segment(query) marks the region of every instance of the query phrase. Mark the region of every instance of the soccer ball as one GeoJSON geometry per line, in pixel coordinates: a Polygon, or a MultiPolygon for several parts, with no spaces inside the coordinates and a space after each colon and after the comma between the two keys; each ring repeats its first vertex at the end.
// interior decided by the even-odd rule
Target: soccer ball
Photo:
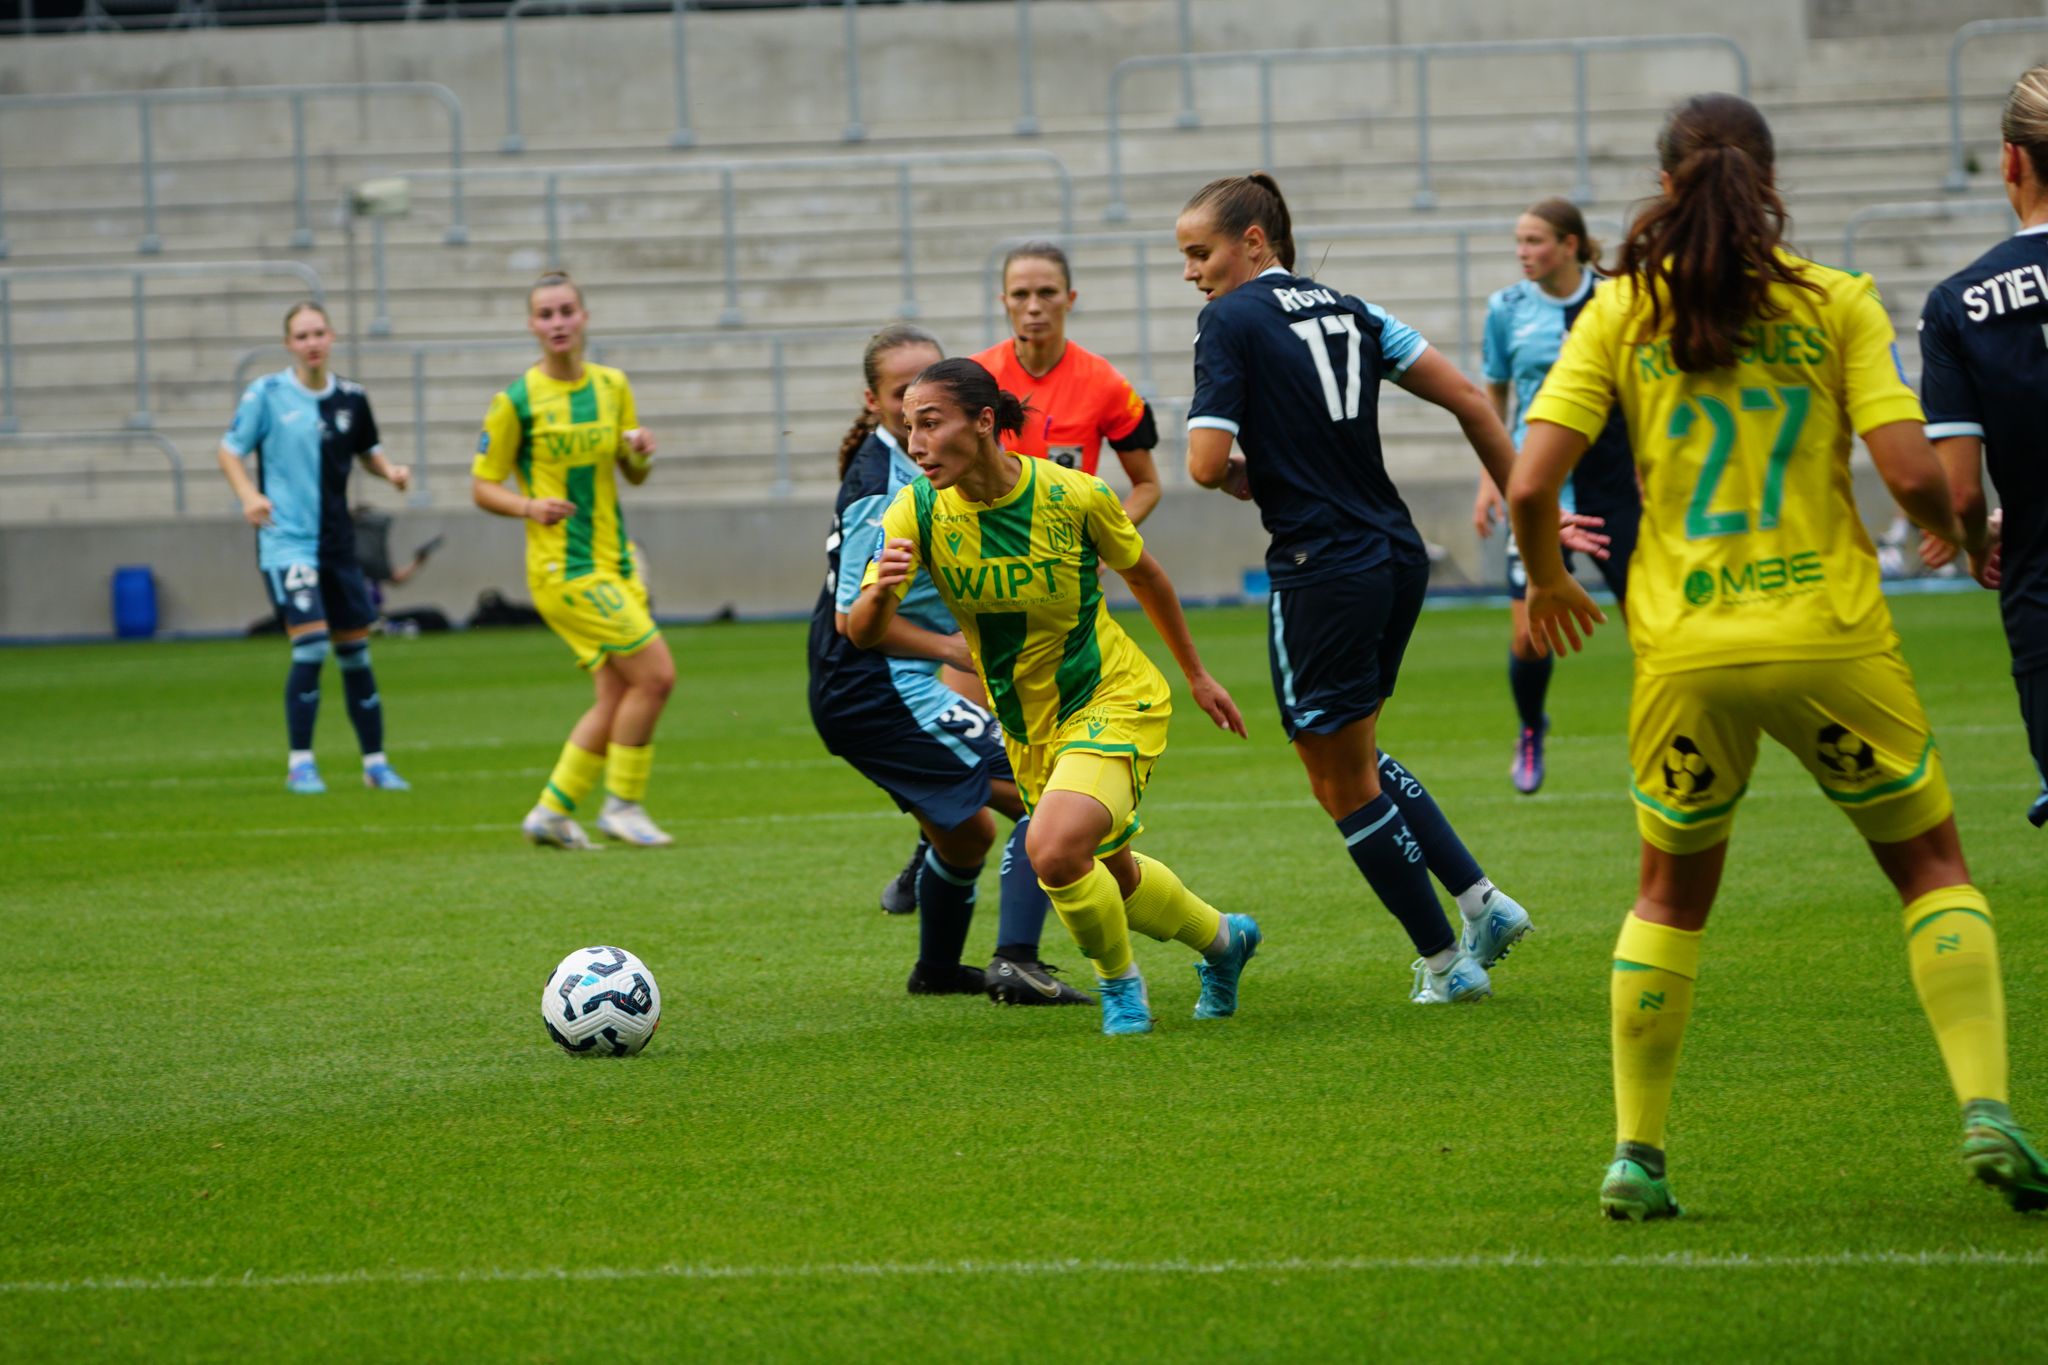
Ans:
{"type": "Polygon", "coordinates": [[[580,949],[566,957],[548,978],[540,1008],[549,1037],[565,1051],[578,1056],[629,1056],[642,1050],[660,1023],[661,995],[650,971],[636,956],[617,947],[598,946],[580,949]]]}

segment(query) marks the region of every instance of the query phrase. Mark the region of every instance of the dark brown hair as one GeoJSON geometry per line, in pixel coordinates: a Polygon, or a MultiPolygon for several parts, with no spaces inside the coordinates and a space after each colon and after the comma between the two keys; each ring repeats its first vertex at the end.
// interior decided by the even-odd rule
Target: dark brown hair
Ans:
{"type": "Polygon", "coordinates": [[[971,358],[959,357],[945,360],[927,368],[917,376],[914,386],[938,386],[971,417],[985,409],[994,410],[996,432],[1020,432],[1030,403],[1001,388],[988,370],[971,358]]]}
{"type": "Polygon", "coordinates": [[[1526,216],[1535,217],[1550,227],[1560,240],[1566,237],[1576,237],[1578,241],[1576,260],[1582,265],[1597,268],[1602,251],[1601,243],[1589,236],[1581,210],[1567,198],[1551,197],[1533,204],[1525,212],[1526,216]]]}
{"type": "Polygon", "coordinates": [[[1734,364],[1745,328],[1753,322],[1776,317],[1783,311],[1768,299],[1771,286],[1782,283],[1824,295],[1822,288],[1777,254],[1785,239],[1787,212],[1773,182],[1774,142],[1766,121],[1749,101],[1727,93],[1693,96],[1670,114],[1658,140],[1660,167],[1670,176],[1670,190],[1652,200],[1631,227],[1620,251],[1617,272],[1634,277],[1652,304],[1644,343],[1658,336],[1666,303],[1671,312],[1671,358],[1681,371],[1698,374],[1734,364]]]}
{"type": "Polygon", "coordinates": [[[284,316],[283,333],[286,338],[290,338],[292,321],[300,312],[308,310],[314,311],[322,317],[323,321],[327,321],[331,331],[332,323],[326,308],[321,302],[311,299],[302,299],[289,306],[284,316]]]}
{"type": "Polygon", "coordinates": [[[1072,275],[1068,259],[1064,251],[1056,244],[1047,240],[1034,240],[1023,243],[1009,251],[1003,259],[1001,279],[1006,290],[1008,270],[1014,262],[1024,259],[1041,259],[1056,265],[1067,288],[1072,290],[1072,275]]]}
{"type": "Polygon", "coordinates": [[[566,285],[575,293],[579,308],[587,307],[582,292],[567,270],[549,270],[540,276],[528,290],[528,307],[531,312],[533,295],[541,289],[566,285]]]}
{"type": "MultiPolygon", "coordinates": [[[[916,345],[929,346],[943,356],[944,350],[937,338],[927,330],[910,324],[898,323],[883,328],[871,336],[864,349],[862,364],[866,390],[879,394],[881,357],[901,347],[916,345]]],[[[839,477],[843,479],[854,455],[869,436],[880,424],[877,415],[863,407],[843,439],[838,458],[839,477]]]]}
{"type": "Polygon", "coordinates": [[[2023,150],[2036,181],[2048,186],[2048,66],[2036,66],[2023,74],[2010,93],[2001,116],[2001,139],[2023,150]]]}
{"type": "Polygon", "coordinates": [[[1209,182],[1186,203],[1183,213],[1206,207],[1219,231],[1230,236],[1239,236],[1255,223],[1263,230],[1281,265],[1292,272],[1296,255],[1292,234],[1291,215],[1276,180],[1267,172],[1257,171],[1247,175],[1224,177],[1209,182]]]}

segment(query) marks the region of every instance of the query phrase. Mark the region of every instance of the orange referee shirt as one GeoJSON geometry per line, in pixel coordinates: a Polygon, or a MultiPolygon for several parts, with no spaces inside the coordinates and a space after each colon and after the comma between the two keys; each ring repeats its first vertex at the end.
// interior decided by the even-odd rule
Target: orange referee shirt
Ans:
{"type": "Polygon", "coordinates": [[[1135,432],[1146,415],[1146,402],[1111,363],[1069,341],[1059,361],[1044,376],[1032,377],[1018,361],[1013,340],[1006,339],[972,358],[989,370],[1001,388],[1029,402],[1024,431],[1004,446],[1022,454],[1048,459],[1091,475],[1097,472],[1102,443],[1119,441],[1135,432]]]}

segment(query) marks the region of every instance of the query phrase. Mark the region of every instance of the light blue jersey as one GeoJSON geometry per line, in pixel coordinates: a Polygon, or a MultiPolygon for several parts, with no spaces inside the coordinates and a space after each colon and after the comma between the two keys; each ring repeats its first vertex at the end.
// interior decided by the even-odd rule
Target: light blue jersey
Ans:
{"type": "Polygon", "coordinates": [[[243,395],[221,444],[237,456],[258,455],[257,484],[272,504],[272,524],[259,530],[259,566],[267,571],[354,561],[354,533],[347,505],[347,482],[353,461],[379,450],[378,432],[365,392],[360,386],[332,375],[323,390],[310,390],[288,369],[256,378],[243,395]]]}
{"type": "Polygon", "coordinates": [[[1559,354],[1572,317],[1592,292],[1595,276],[1591,270],[1583,270],[1578,290],[1563,298],[1550,295],[1535,281],[1526,279],[1495,292],[1488,301],[1483,343],[1482,371],[1489,383],[1513,383],[1515,396],[1511,436],[1518,451],[1526,434],[1526,413],[1559,354]]]}

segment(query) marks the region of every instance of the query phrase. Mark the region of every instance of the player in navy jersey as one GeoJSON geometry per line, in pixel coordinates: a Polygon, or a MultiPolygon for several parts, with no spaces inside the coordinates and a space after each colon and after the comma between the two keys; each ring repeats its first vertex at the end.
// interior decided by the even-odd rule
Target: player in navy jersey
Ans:
{"type": "Polygon", "coordinates": [[[921,949],[906,986],[911,994],[986,994],[1008,1004],[1094,1004],[1093,998],[1061,982],[1039,958],[1039,937],[1049,904],[1024,847],[1029,825],[994,718],[945,683],[941,667],[973,669],[960,629],[928,578],[913,583],[878,650],[863,650],[847,639],[847,616],[860,595],[863,574],[883,543],[882,516],[897,491],[920,476],[905,450],[904,393],[919,373],[943,357],[937,339],[919,327],[899,324],[878,331],[864,350],[864,409],[841,446],[841,485],[827,546],[827,576],[814,610],[809,640],[810,704],[814,725],[830,751],[845,759],[917,819],[925,836],[915,882],[921,949]],[[991,807],[1016,822],[1003,854],[998,949],[985,971],[960,962],[976,900],[976,884],[996,835],[991,807]]]}
{"type": "Polygon", "coordinates": [[[297,794],[325,792],[311,749],[323,665],[330,651],[336,656],[363,759],[363,780],[372,790],[409,790],[383,752],[383,714],[366,639],[378,613],[358,562],[346,491],[350,470],[356,462],[402,491],[409,485],[410,468],[386,460],[367,396],[361,386],[332,375],[326,367],[335,337],[323,306],[307,300],[289,308],[283,332],[295,365],[257,379],[244,393],[217,456],[250,524],[258,528],[259,569],[290,640],[292,661],[284,690],[289,749],[287,788],[297,794]],[[257,475],[252,481],[244,460],[257,456],[257,475]]]}
{"type": "MultiPolygon", "coordinates": [[[[1495,410],[1510,427],[1517,450],[1526,432],[1528,408],[1557,357],[1565,335],[1600,284],[1598,243],[1589,236],[1580,210],[1568,200],[1553,197],[1534,204],[1517,221],[1514,242],[1524,278],[1490,296],[1484,333],[1483,370],[1495,410]]],[[[1609,541],[1609,556],[1594,560],[1618,604],[1625,603],[1628,569],[1642,510],[1625,422],[1618,411],[1575,470],[1563,506],[1599,518],[1609,541]]],[[[1518,792],[1534,794],[1545,778],[1546,698],[1554,661],[1530,640],[1525,601],[1527,578],[1511,531],[1507,540],[1507,574],[1514,618],[1508,677],[1521,722],[1510,777],[1518,792]]],[[[1483,539],[1505,519],[1504,503],[1490,476],[1482,475],[1475,500],[1474,525],[1483,539]]]]}
{"type": "MultiPolygon", "coordinates": [[[[2027,813],[2036,828],[2048,823],[2048,67],[2035,67],[2012,90],[2002,117],[2001,170],[2008,197],[2023,226],[2019,232],[1943,282],[1928,296],[1921,321],[1922,395],[1930,438],[1945,467],[1965,531],[1988,548],[1969,555],[1970,569],[1979,582],[1998,589],[2020,704],[2041,786],[2027,813]],[[1985,461],[2002,503],[1995,543],[1989,542],[1983,476],[1985,461]]],[[[1921,551],[1930,568],[1952,561],[1956,548],[1929,535],[1921,551]]]]}
{"type": "MultiPolygon", "coordinates": [[[[1388,379],[1453,413],[1496,484],[1505,485],[1514,449],[1484,395],[1414,331],[1376,306],[1295,273],[1290,214],[1273,177],[1258,173],[1213,181],[1190,199],[1175,227],[1187,278],[1210,300],[1196,323],[1194,397],[1189,411],[1188,466],[1194,481],[1255,501],[1269,535],[1269,655],[1283,725],[1306,769],[1314,796],[1338,826],[1356,864],[1420,953],[1411,1000],[1425,1004],[1482,999],[1492,992],[1488,970],[1532,926],[1525,910],[1491,884],[1417,777],[1376,746],[1376,722],[1421,609],[1429,570],[1424,544],[1385,467],[1376,420],[1379,384],[1388,379]],[[1454,933],[1429,882],[1433,873],[1458,902],[1466,927],[1454,933]]],[[[1597,542],[1575,532],[1582,549],[1597,542]]]]}

